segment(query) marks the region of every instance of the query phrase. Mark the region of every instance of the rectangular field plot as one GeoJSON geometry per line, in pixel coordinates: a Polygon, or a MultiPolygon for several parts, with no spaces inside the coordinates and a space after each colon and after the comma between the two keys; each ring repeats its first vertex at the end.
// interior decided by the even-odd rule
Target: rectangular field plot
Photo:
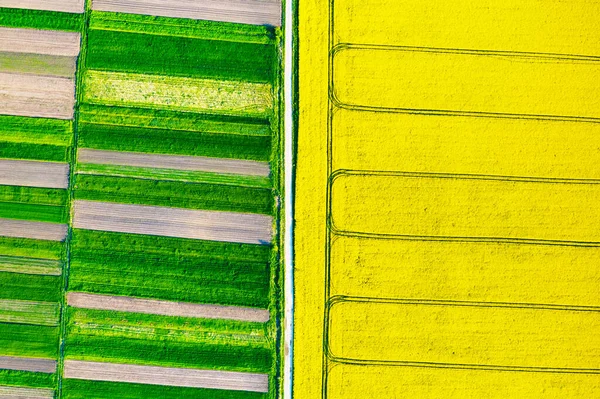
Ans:
{"type": "Polygon", "coordinates": [[[384,0],[372,1],[350,0],[335,0],[333,14],[335,29],[335,41],[342,43],[374,44],[408,46],[489,50],[588,55],[600,56],[600,43],[597,39],[597,16],[600,12],[600,5],[596,2],[567,3],[559,0],[491,0],[484,3],[474,3],[469,0],[460,0],[451,2],[422,0],[410,1],[384,0]]]}
{"type": "Polygon", "coordinates": [[[54,399],[54,390],[50,389],[30,388],[8,387],[0,386],[0,398],[7,398],[14,399],[18,398],[39,399],[54,399]]]}
{"type": "Polygon", "coordinates": [[[600,152],[596,151],[600,143],[600,124],[592,123],[498,118],[422,115],[395,113],[367,112],[339,109],[333,116],[333,169],[342,169],[465,174],[483,174],[505,176],[524,176],[557,178],[600,179],[600,170],[596,167],[600,162],[600,152]]]}
{"type": "Polygon", "coordinates": [[[593,374],[517,372],[510,371],[473,370],[454,368],[364,366],[343,364],[331,369],[328,379],[327,399],[375,398],[384,399],[408,398],[431,399],[445,398],[450,399],[498,399],[524,397],[531,399],[542,399],[558,397],[566,399],[578,399],[600,395],[600,387],[597,376],[593,374]]]}
{"type": "Polygon", "coordinates": [[[445,50],[390,48],[351,47],[341,47],[334,53],[333,94],[336,102],[345,107],[366,107],[379,109],[432,111],[439,112],[458,112],[512,115],[530,115],[560,117],[600,118],[598,95],[600,91],[600,62],[596,60],[578,60],[546,56],[488,54],[445,50]]]}
{"type": "Polygon", "coordinates": [[[525,303],[598,307],[600,303],[598,296],[598,283],[600,268],[595,260],[600,255],[600,247],[553,246],[501,243],[372,239],[353,237],[337,237],[331,246],[331,294],[362,297],[446,300],[484,302],[525,303]]]}
{"type": "Polygon", "coordinates": [[[84,0],[0,0],[0,7],[20,8],[24,9],[41,10],[54,11],[72,13],[84,13],[84,0]]]}
{"type": "Polygon", "coordinates": [[[329,351],[334,358],[375,361],[407,362],[411,363],[473,365],[554,369],[600,369],[600,339],[595,332],[600,326],[600,313],[596,312],[518,307],[501,307],[436,303],[352,302],[340,301],[332,303],[329,318],[329,351]]]}
{"type": "Polygon", "coordinates": [[[177,18],[186,18],[248,24],[281,26],[282,10],[281,0],[247,0],[243,1],[235,0],[205,0],[201,3],[191,0],[170,0],[166,1],[154,0],[93,0],[92,5],[93,10],[152,15],[177,18]]]}
{"type": "Polygon", "coordinates": [[[390,235],[444,238],[471,238],[484,240],[515,239],[590,242],[600,242],[600,219],[594,210],[600,199],[600,185],[548,180],[538,181],[471,178],[449,175],[422,175],[416,174],[390,175],[384,174],[364,175],[356,174],[339,174],[332,184],[332,215],[334,227],[341,231],[390,235]]]}

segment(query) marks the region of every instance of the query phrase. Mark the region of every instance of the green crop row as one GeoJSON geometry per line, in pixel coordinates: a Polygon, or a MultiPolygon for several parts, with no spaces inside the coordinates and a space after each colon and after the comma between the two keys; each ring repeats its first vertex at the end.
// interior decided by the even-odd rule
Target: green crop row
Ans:
{"type": "Polygon", "coordinates": [[[86,67],[91,69],[176,76],[197,77],[255,82],[272,82],[274,72],[275,45],[201,39],[152,33],[147,34],[91,29],[88,32],[88,51],[86,61],[86,67]]]}
{"type": "Polygon", "coordinates": [[[57,378],[56,374],[39,373],[35,372],[21,371],[16,370],[0,369],[0,385],[5,386],[25,387],[36,388],[54,388],[56,383],[57,378]]]}
{"type": "Polygon", "coordinates": [[[84,148],[151,153],[186,155],[242,159],[261,161],[269,161],[271,152],[271,138],[267,136],[249,136],[237,134],[209,133],[173,130],[158,128],[150,128],[80,123],[78,146],[84,148]]]}
{"type": "Polygon", "coordinates": [[[57,260],[61,259],[65,251],[64,244],[60,242],[19,238],[5,237],[0,236],[0,254],[11,256],[26,257],[57,260]]]}
{"type": "Polygon", "coordinates": [[[279,30],[269,26],[264,26],[189,19],[151,16],[146,15],[92,11],[90,19],[90,28],[126,32],[167,35],[215,40],[263,44],[275,44],[275,40],[279,30]]]}
{"type": "Polygon", "coordinates": [[[0,323],[0,356],[14,356],[56,359],[58,354],[59,332],[59,328],[55,327],[31,325],[0,323]]]}
{"type": "Polygon", "coordinates": [[[52,205],[57,206],[66,206],[68,195],[67,190],[61,189],[53,189],[18,186],[0,185],[0,202],[9,202],[27,204],[52,205]]]}
{"type": "Polygon", "coordinates": [[[61,12],[8,8],[0,8],[0,26],[24,28],[45,29],[71,31],[80,31],[83,24],[83,15],[61,12]]]}
{"type": "Polygon", "coordinates": [[[44,144],[19,143],[7,142],[0,142],[0,158],[6,158],[32,160],[66,162],[67,160],[68,151],[67,147],[54,145],[44,144]]]}
{"type": "Polygon", "coordinates": [[[80,104],[79,114],[80,122],[88,124],[94,124],[129,127],[147,128],[204,133],[232,135],[255,136],[271,136],[271,128],[267,120],[240,116],[217,115],[139,108],[121,106],[117,107],[86,104],[80,104]]]}
{"type": "Polygon", "coordinates": [[[149,257],[154,256],[183,262],[197,259],[239,261],[255,262],[269,264],[271,250],[269,246],[262,245],[244,244],[177,238],[132,234],[128,234],[94,231],[74,229],[71,243],[73,256],[77,256],[78,252],[82,250],[89,251],[97,251],[100,257],[103,250],[115,254],[144,253],[149,257]]]}
{"type": "Polygon", "coordinates": [[[154,179],[164,181],[173,181],[189,183],[201,183],[230,186],[270,189],[271,185],[270,179],[266,177],[226,174],[198,171],[185,171],[170,169],[165,169],[138,167],[111,165],[85,164],[76,164],[76,173],[88,175],[125,177],[143,179],[154,179]]]}
{"type": "Polygon", "coordinates": [[[11,299],[52,302],[58,302],[62,296],[61,293],[61,280],[60,276],[55,276],[35,275],[4,272],[0,272],[0,285],[2,288],[0,291],[0,299],[11,299]]]}
{"type": "Polygon", "coordinates": [[[68,218],[67,210],[64,206],[45,205],[21,203],[9,202],[0,202],[0,218],[6,218],[24,220],[60,223],[66,223],[68,218]]]}
{"type": "Polygon", "coordinates": [[[66,146],[70,145],[72,138],[72,121],[53,119],[0,115],[0,140],[10,142],[25,142],[61,146],[66,146]]]}
{"type": "Polygon", "coordinates": [[[272,191],[267,189],[203,183],[194,183],[141,179],[126,178],[109,176],[77,175],[74,187],[76,199],[115,202],[133,204],[163,206],[183,208],[213,210],[266,214],[272,213],[273,207],[273,198],[272,191]]]}
{"type": "Polygon", "coordinates": [[[62,397],[65,399],[112,399],[116,398],[123,399],[163,399],[167,398],[188,399],[266,399],[269,395],[261,393],[212,389],[201,389],[177,387],[155,385],[120,383],[66,379],[63,383],[63,393],[62,397]]]}

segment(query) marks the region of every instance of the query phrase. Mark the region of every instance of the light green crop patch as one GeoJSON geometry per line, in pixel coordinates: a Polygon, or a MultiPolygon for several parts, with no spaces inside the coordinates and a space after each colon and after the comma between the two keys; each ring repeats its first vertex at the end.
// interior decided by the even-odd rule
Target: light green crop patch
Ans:
{"type": "Polygon", "coordinates": [[[15,300],[0,300],[0,322],[24,324],[29,324],[47,326],[58,326],[60,307],[58,303],[15,300]]]}
{"type": "Polygon", "coordinates": [[[239,82],[137,74],[101,72],[97,71],[87,71],[83,78],[84,86],[84,102],[95,104],[140,107],[192,112],[209,112],[230,115],[235,115],[267,118],[272,114],[273,100],[272,88],[270,84],[239,82]]]}

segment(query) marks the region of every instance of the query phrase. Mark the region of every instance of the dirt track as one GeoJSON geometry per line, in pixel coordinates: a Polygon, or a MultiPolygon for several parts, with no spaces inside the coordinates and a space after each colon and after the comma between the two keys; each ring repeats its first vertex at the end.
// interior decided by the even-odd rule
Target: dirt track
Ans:
{"type": "Polygon", "coordinates": [[[282,10],[280,0],[205,0],[201,1],[189,0],[94,0],[91,7],[95,10],[130,13],[181,18],[202,19],[226,22],[244,23],[248,24],[280,26],[282,10]]]}
{"type": "Polygon", "coordinates": [[[65,360],[64,378],[83,379],[97,381],[109,381],[184,387],[222,389],[239,391],[268,392],[268,374],[206,370],[173,368],[163,367],[105,363],[70,360],[65,360]]]}
{"type": "Polygon", "coordinates": [[[47,188],[57,188],[64,189],[68,188],[69,166],[67,163],[15,160],[0,159],[0,184],[5,185],[10,185],[47,188]]]}
{"type": "Polygon", "coordinates": [[[67,302],[69,306],[88,309],[109,310],[127,312],[151,314],[170,316],[236,320],[251,322],[266,322],[270,319],[268,310],[231,306],[209,305],[146,299],[70,292],[67,295],[67,302]]]}
{"type": "Polygon", "coordinates": [[[217,158],[152,154],[128,152],[107,151],[87,149],[78,149],[78,162],[84,163],[141,167],[182,170],[185,171],[198,171],[268,177],[270,173],[269,165],[267,162],[263,162],[217,158]]]}
{"type": "Polygon", "coordinates": [[[214,211],[192,210],[187,209],[85,201],[80,200],[74,202],[74,227],[83,229],[187,238],[242,243],[261,244],[265,245],[270,243],[272,238],[272,217],[263,215],[214,211]]]}

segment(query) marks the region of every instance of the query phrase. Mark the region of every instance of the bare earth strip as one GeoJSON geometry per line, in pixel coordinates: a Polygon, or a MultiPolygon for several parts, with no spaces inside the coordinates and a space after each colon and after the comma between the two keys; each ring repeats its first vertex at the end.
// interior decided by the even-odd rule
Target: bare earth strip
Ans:
{"type": "Polygon", "coordinates": [[[263,323],[269,321],[269,310],[231,306],[211,305],[176,302],[157,300],[103,295],[74,292],[67,293],[67,302],[69,306],[79,308],[139,313],[160,315],[167,316],[233,320],[249,322],[258,322],[263,323]]]}
{"type": "Polygon", "coordinates": [[[64,189],[68,188],[69,167],[68,163],[15,160],[0,159],[0,184],[5,185],[10,185],[47,188],[55,188],[64,189]]]}
{"type": "MultiPolygon", "coordinates": [[[[6,28],[2,27],[0,30],[0,51],[5,52],[11,52],[75,57],[79,55],[80,49],[80,33],[46,30],[15,28],[6,28]]],[[[0,0],[0,7],[5,2],[0,0]]],[[[21,2],[21,0],[17,0],[16,2],[21,2]]]]}
{"type": "Polygon", "coordinates": [[[0,114],[35,117],[44,117],[62,119],[73,119],[75,99],[75,83],[73,79],[69,78],[41,76],[22,74],[0,73],[0,114]]]}
{"type": "Polygon", "coordinates": [[[92,6],[93,10],[142,14],[169,17],[211,20],[215,21],[263,25],[281,26],[281,19],[282,9],[280,0],[205,0],[201,1],[193,0],[94,0],[92,6]]]}
{"type": "Polygon", "coordinates": [[[83,229],[185,238],[266,245],[270,243],[272,238],[272,217],[263,215],[214,211],[192,210],[187,209],[151,206],[109,203],[78,200],[74,202],[74,227],[83,229]]]}
{"type": "Polygon", "coordinates": [[[51,389],[33,388],[7,387],[0,386],[0,398],[5,399],[54,399],[54,390],[51,389]]]}
{"type": "Polygon", "coordinates": [[[37,275],[60,276],[62,273],[62,267],[61,262],[57,260],[28,258],[22,257],[4,256],[0,256],[0,272],[10,272],[15,273],[37,275]]]}
{"type": "Polygon", "coordinates": [[[107,151],[88,149],[80,149],[78,152],[78,162],[83,163],[140,167],[181,170],[186,171],[198,171],[255,176],[268,177],[270,173],[269,164],[265,162],[189,156],[162,155],[128,152],[107,151]]]}
{"type": "Polygon", "coordinates": [[[164,367],[106,363],[66,360],[64,370],[64,378],[134,383],[171,386],[258,392],[268,393],[268,375],[255,373],[208,370],[173,368],[164,367]]]}
{"type": "Polygon", "coordinates": [[[47,326],[58,326],[59,312],[60,308],[58,303],[46,302],[41,302],[18,300],[0,300],[0,322],[12,323],[31,324],[47,326]]]}
{"type": "Polygon", "coordinates": [[[76,69],[76,63],[77,57],[71,56],[58,56],[38,54],[7,52],[0,52],[0,72],[28,74],[63,77],[74,77],[76,69]]]}
{"type": "Polygon", "coordinates": [[[56,371],[57,361],[49,359],[27,358],[13,357],[8,357],[2,356],[0,359],[0,369],[37,372],[48,373],[53,373],[56,371]]]}
{"type": "Polygon", "coordinates": [[[65,239],[67,231],[67,224],[62,224],[16,220],[8,219],[0,219],[0,236],[18,238],[23,238],[54,241],[62,241],[65,239]]]}

